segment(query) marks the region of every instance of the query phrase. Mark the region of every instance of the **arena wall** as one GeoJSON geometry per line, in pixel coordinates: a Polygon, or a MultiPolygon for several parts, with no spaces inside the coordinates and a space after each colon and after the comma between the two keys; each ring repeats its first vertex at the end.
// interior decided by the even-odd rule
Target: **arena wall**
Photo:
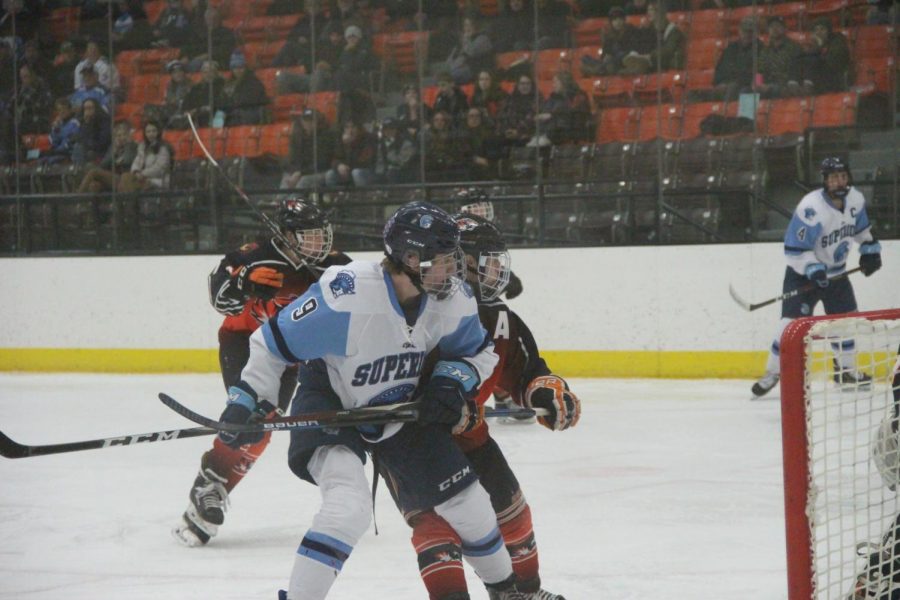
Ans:
{"type": "MultiPolygon", "coordinates": [[[[512,250],[513,267],[524,283],[525,292],[509,304],[527,321],[552,368],[564,375],[598,377],[718,377],[751,378],[759,375],[780,314],[778,304],[748,313],[732,302],[727,289],[731,282],[744,298],[757,302],[780,294],[784,267],[781,243],[671,247],[624,247],[512,250]]],[[[218,262],[219,256],[181,256],[173,257],[59,257],[0,259],[0,315],[0,371],[209,372],[218,370],[216,333],[222,318],[209,306],[205,278],[218,262]]],[[[900,241],[883,242],[884,268],[872,277],[852,276],[861,310],[900,306],[900,241]]],[[[355,258],[378,259],[376,253],[358,253],[355,258]]],[[[847,263],[855,266],[858,259],[854,254],[847,263]]]]}

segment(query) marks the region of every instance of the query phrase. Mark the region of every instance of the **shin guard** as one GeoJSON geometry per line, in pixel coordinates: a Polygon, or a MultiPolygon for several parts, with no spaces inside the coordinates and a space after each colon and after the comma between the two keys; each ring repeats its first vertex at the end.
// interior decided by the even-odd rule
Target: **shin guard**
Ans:
{"type": "Polygon", "coordinates": [[[460,538],[444,519],[438,516],[433,512],[429,511],[416,516],[413,526],[412,542],[417,554],[420,574],[431,600],[443,600],[447,598],[468,598],[463,564],[460,538]]]}
{"type": "Polygon", "coordinates": [[[267,432],[259,442],[235,449],[231,448],[216,438],[212,449],[204,454],[201,462],[202,468],[209,468],[227,480],[225,487],[229,492],[240,482],[263,452],[270,442],[271,432],[267,432]]]}
{"type": "Polygon", "coordinates": [[[515,517],[500,523],[500,530],[512,560],[512,567],[520,582],[528,586],[529,590],[522,591],[537,591],[540,587],[538,553],[533,531],[531,514],[529,506],[525,504],[522,510],[515,517]],[[534,590],[529,589],[533,586],[534,590]]]}

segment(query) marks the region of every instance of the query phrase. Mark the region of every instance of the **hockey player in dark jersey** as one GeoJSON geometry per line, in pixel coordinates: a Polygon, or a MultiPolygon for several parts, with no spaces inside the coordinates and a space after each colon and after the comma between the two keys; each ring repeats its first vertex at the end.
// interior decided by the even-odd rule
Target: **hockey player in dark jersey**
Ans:
{"type": "MultiPolygon", "coordinates": [[[[481,407],[492,394],[499,390],[507,393],[517,405],[547,409],[549,414],[538,419],[541,424],[555,432],[575,426],[580,416],[580,402],[563,379],[553,374],[539,354],[535,340],[525,323],[499,299],[509,281],[510,259],[500,230],[485,218],[469,214],[455,215],[461,234],[460,245],[466,256],[469,283],[478,302],[479,316],[483,326],[492,337],[499,362],[493,373],[480,389],[476,402],[481,407]]],[[[516,478],[483,419],[479,419],[477,425],[455,437],[489,494],[506,545],[513,560],[513,568],[520,582],[519,589],[527,600],[565,600],[562,596],[541,589],[537,548],[533,531],[530,508],[516,478]]],[[[432,511],[403,514],[413,529],[412,542],[417,553],[420,573],[431,600],[469,600],[461,556],[460,540],[447,523],[432,511]]],[[[390,473],[381,469],[390,488],[390,473]]]]}
{"type": "MultiPolygon", "coordinates": [[[[249,357],[249,338],[253,332],[316,282],[326,267],[350,263],[349,257],[331,249],[333,236],[332,226],[320,210],[300,195],[281,202],[276,220],[284,236],[296,245],[289,248],[276,237],[247,244],[225,256],[209,277],[210,302],[215,310],[225,316],[218,333],[220,366],[226,390],[236,384],[249,357]]],[[[261,441],[234,449],[227,446],[217,437],[212,448],[202,455],[200,471],[190,491],[190,504],[172,533],[177,539],[188,546],[199,546],[207,543],[223,522],[229,493],[243,478],[268,445],[270,434],[266,434],[261,441]]],[[[284,410],[290,402],[296,383],[296,368],[286,370],[282,378],[277,407],[270,407],[271,411],[284,410]]]]}

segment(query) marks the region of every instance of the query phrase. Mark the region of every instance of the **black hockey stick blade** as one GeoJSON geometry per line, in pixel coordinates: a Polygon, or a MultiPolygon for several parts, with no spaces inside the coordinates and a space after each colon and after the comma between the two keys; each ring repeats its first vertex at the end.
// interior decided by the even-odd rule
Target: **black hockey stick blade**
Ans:
{"type": "MultiPolygon", "coordinates": [[[[743,299],[739,295],[731,284],[729,284],[729,292],[733,300],[744,309],[751,312],[758,309],[812,290],[818,285],[814,282],[810,282],[792,290],[770,299],[757,303],[750,303],[743,299]]],[[[829,281],[845,278],[861,270],[861,266],[829,278],[829,281]]]]}
{"type": "Polygon", "coordinates": [[[204,427],[188,428],[139,434],[134,434],[74,442],[43,445],[27,445],[16,442],[0,431],[0,453],[3,457],[13,459],[56,454],[118,446],[165,441],[217,434],[215,429],[204,427]]]}
{"type": "Polygon", "coordinates": [[[408,422],[418,420],[418,402],[413,402],[384,406],[305,413],[294,416],[281,417],[245,424],[222,422],[199,414],[185,406],[166,394],[160,393],[159,398],[166,406],[190,420],[218,431],[247,432],[304,429],[319,429],[335,427],[347,427],[365,425],[377,425],[398,422],[408,422]]]}

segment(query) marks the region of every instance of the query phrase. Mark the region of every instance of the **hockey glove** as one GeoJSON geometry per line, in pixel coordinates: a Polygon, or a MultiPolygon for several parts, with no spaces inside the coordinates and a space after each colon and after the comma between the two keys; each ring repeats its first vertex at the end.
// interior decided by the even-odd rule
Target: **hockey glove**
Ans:
{"type": "Polygon", "coordinates": [[[826,288],[829,284],[825,265],[821,263],[814,263],[807,266],[805,270],[805,275],[809,280],[814,282],[821,288],[826,288]]]}
{"type": "Polygon", "coordinates": [[[479,411],[470,392],[474,389],[479,377],[467,363],[455,361],[440,361],[436,364],[432,377],[425,386],[419,411],[419,423],[424,425],[433,423],[449,425],[453,434],[470,430],[477,424],[479,411]]]}
{"type": "Polygon", "coordinates": [[[864,275],[868,277],[881,268],[882,264],[881,255],[881,247],[879,242],[875,241],[862,243],[859,248],[860,254],[859,265],[864,275]]]}
{"type": "Polygon", "coordinates": [[[504,292],[507,299],[513,299],[518,296],[523,292],[523,285],[521,280],[514,272],[510,271],[509,280],[504,292]]]}
{"type": "Polygon", "coordinates": [[[254,297],[265,300],[272,300],[283,285],[284,281],[284,274],[276,270],[269,267],[258,267],[251,269],[247,267],[242,267],[238,272],[236,276],[236,286],[239,291],[246,296],[254,297]]]}
{"type": "Polygon", "coordinates": [[[538,422],[554,431],[561,431],[575,426],[580,418],[581,409],[580,400],[570,391],[566,382],[560,377],[553,375],[536,377],[528,387],[526,391],[525,401],[527,406],[534,409],[539,408],[546,409],[549,415],[538,417],[538,422]]]}
{"type": "MultiPolygon", "coordinates": [[[[248,391],[236,386],[231,386],[228,391],[228,404],[220,417],[221,421],[229,423],[244,424],[255,422],[265,417],[267,412],[268,403],[259,403],[248,391]]],[[[244,445],[256,443],[262,440],[265,432],[239,432],[219,431],[218,438],[229,447],[236,449],[244,445]]]]}

